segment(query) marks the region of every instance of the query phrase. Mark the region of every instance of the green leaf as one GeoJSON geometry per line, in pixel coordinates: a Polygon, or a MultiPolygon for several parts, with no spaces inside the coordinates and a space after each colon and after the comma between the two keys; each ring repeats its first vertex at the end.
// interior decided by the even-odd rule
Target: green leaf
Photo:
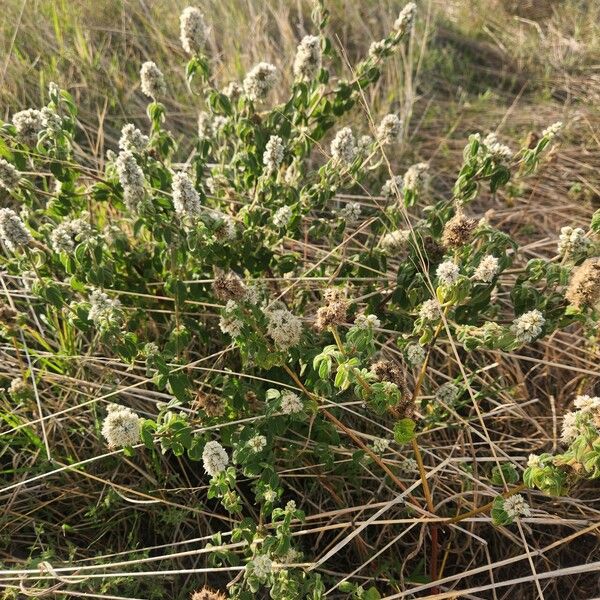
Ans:
{"type": "Polygon", "coordinates": [[[415,431],[416,425],[415,421],[409,418],[405,418],[395,423],[394,428],[394,437],[397,443],[401,444],[405,444],[410,442],[414,439],[415,435],[415,431]]]}

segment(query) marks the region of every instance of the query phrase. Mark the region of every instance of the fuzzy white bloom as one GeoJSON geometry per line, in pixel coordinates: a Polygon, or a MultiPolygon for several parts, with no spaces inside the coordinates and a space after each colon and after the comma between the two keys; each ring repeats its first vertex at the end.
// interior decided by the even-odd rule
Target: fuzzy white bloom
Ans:
{"type": "Polygon", "coordinates": [[[528,467],[538,467],[540,464],[540,456],[535,454],[529,454],[527,464],[528,467]]]}
{"type": "Polygon", "coordinates": [[[349,127],[344,127],[337,132],[333,140],[332,140],[330,148],[332,156],[335,161],[348,164],[352,163],[357,153],[357,148],[353,132],[349,127]]]}
{"type": "Polygon", "coordinates": [[[511,519],[518,519],[520,516],[531,517],[531,509],[521,494],[515,494],[504,500],[504,510],[511,519]]]}
{"type": "Polygon", "coordinates": [[[388,252],[397,251],[405,247],[410,237],[410,230],[396,230],[384,235],[381,239],[381,246],[384,251],[388,252]]]}
{"type": "Polygon", "coordinates": [[[393,29],[402,35],[406,30],[407,31],[411,28],[416,14],[417,8],[416,4],[414,2],[410,2],[404,6],[395,22],[394,21],[393,29]]]}
{"type": "Polygon", "coordinates": [[[390,441],[384,438],[379,438],[374,441],[372,445],[373,451],[377,454],[382,454],[388,449],[390,445],[390,441]]]}
{"type": "Polygon", "coordinates": [[[360,136],[358,140],[357,147],[360,152],[365,153],[370,149],[373,143],[373,138],[370,136],[365,134],[360,136]]]}
{"type": "Polygon", "coordinates": [[[563,128],[563,124],[561,121],[557,121],[542,131],[542,136],[547,138],[552,139],[558,135],[563,128]]]}
{"type": "Polygon", "coordinates": [[[201,111],[198,116],[198,137],[202,140],[211,139],[214,135],[215,132],[214,127],[213,118],[210,113],[205,111],[201,111]]]}
{"type": "Polygon", "coordinates": [[[561,228],[558,244],[558,253],[561,257],[574,258],[578,257],[582,255],[586,255],[591,243],[591,241],[587,238],[583,229],[578,227],[574,228],[569,226],[565,226],[561,228]]]}
{"type": "Polygon", "coordinates": [[[136,212],[144,197],[144,185],[145,181],[143,171],[136,161],[134,155],[129,151],[121,151],[118,156],[115,163],[119,180],[123,189],[124,199],[127,206],[131,211],[136,212]]]}
{"type": "Polygon", "coordinates": [[[21,174],[13,165],[9,163],[4,159],[0,157],[0,187],[2,187],[9,191],[13,189],[18,185],[20,178],[21,174]]]}
{"type": "Polygon", "coordinates": [[[0,237],[10,251],[21,247],[29,246],[33,241],[33,239],[20,217],[10,208],[2,208],[0,211],[0,237]]]}
{"type": "Polygon", "coordinates": [[[263,435],[257,435],[248,440],[247,445],[251,448],[253,452],[258,453],[262,451],[266,447],[267,443],[267,438],[263,435]]]}
{"type": "Polygon", "coordinates": [[[322,59],[320,40],[319,36],[307,35],[302,40],[298,46],[296,56],[294,61],[293,70],[295,77],[299,79],[311,79],[321,69],[322,59]]]}
{"type": "Polygon", "coordinates": [[[275,66],[269,63],[261,62],[251,69],[244,78],[243,86],[246,96],[253,101],[263,100],[275,84],[277,79],[277,70],[275,66]]]}
{"type": "Polygon", "coordinates": [[[216,115],[213,119],[213,129],[215,134],[219,133],[222,129],[228,122],[228,118],[224,116],[220,115],[216,115]]]}
{"type": "Polygon", "coordinates": [[[524,343],[530,342],[537,338],[541,333],[545,320],[541,312],[537,310],[532,310],[520,316],[514,320],[511,329],[518,341],[524,343]]]}
{"type": "Polygon", "coordinates": [[[416,460],[412,458],[407,458],[400,461],[399,466],[400,470],[406,473],[412,473],[417,472],[418,468],[418,464],[416,460]]]}
{"type": "Polygon", "coordinates": [[[408,190],[415,192],[421,191],[425,186],[427,184],[429,171],[429,163],[421,162],[410,166],[406,172],[403,179],[403,187],[408,190]]]}
{"type": "Polygon", "coordinates": [[[596,396],[593,397],[588,395],[578,395],[574,401],[574,405],[581,411],[585,413],[600,411],[600,397],[596,396]]]}
{"type": "Polygon", "coordinates": [[[39,134],[44,128],[41,111],[34,109],[28,109],[15,113],[12,118],[12,122],[16,129],[17,133],[23,142],[30,146],[33,146],[37,144],[39,134]]]}
{"type": "Polygon", "coordinates": [[[424,302],[423,303],[420,308],[419,313],[420,318],[430,321],[438,320],[440,317],[440,311],[438,301],[431,299],[424,302]]]}
{"type": "Polygon", "coordinates": [[[478,266],[474,271],[473,278],[478,281],[482,281],[487,283],[491,282],[498,272],[499,268],[499,260],[492,255],[485,255],[481,260],[478,266]]]}
{"type": "Polygon", "coordinates": [[[237,337],[240,335],[243,323],[239,318],[231,313],[238,307],[234,300],[228,300],[219,321],[219,326],[222,332],[228,334],[232,337],[237,337]]]}
{"type": "Polygon", "coordinates": [[[386,40],[379,40],[377,41],[373,41],[370,45],[368,54],[372,59],[379,60],[383,55],[387,47],[386,40]]]}
{"type": "Polygon", "coordinates": [[[291,208],[287,206],[283,206],[276,211],[273,216],[273,223],[277,228],[286,227],[292,217],[292,212],[291,208]]]}
{"type": "Polygon", "coordinates": [[[426,354],[424,348],[418,344],[411,344],[406,347],[406,356],[407,360],[411,367],[416,368],[421,367],[425,360],[426,354]]]}
{"type": "Polygon", "coordinates": [[[142,66],[140,71],[141,87],[142,92],[147,96],[155,100],[160,97],[165,95],[166,91],[166,86],[164,76],[155,63],[151,61],[146,61],[142,66]]]}
{"type": "Polygon", "coordinates": [[[386,181],[382,187],[381,191],[381,195],[388,200],[397,198],[402,195],[404,184],[404,178],[401,176],[395,176],[386,181]]]}
{"type": "Polygon", "coordinates": [[[47,107],[43,107],[40,112],[42,127],[45,130],[54,134],[55,134],[61,131],[63,127],[63,121],[61,117],[53,110],[47,107]]]}
{"type": "Polygon", "coordinates": [[[188,5],[182,12],[180,16],[180,41],[185,52],[189,54],[195,54],[200,52],[204,47],[208,34],[208,30],[203,15],[199,9],[188,5]]]}
{"type": "Polygon", "coordinates": [[[264,311],[267,318],[267,333],[274,340],[276,347],[280,350],[286,350],[296,345],[300,342],[302,331],[302,322],[300,318],[294,315],[284,307],[272,309],[264,311]]]}
{"type": "Polygon", "coordinates": [[[188,175],[183,172],[173,174],[172,187],[172,195],[175,211],[181,216],[197,217],[201,211],[201,206],[200,197],[188,175]]]}
{"type": "Polygon", "coordinates": [[[380,321],[375,314],[370,314],[366,315],[363,313],[357,315],[354,321],[354,326],[361,330],[374,329],[379,328],[381,325],[380,321]]]}
{"type": "Polygon", "coordinates": [[[303,403],[299,396],[293,392],[289,390],[284,390],[281,394],[280,402],[281,410],[283,413],[288,415],[297,413],[302,411],[304,407],[303,403]]]}
{"type": "Polygon", "coordinates": [[[580,432],[580,427],[579,420],[581,413],[578,411],[571,411],[563,414],[563,421],[561,431],[561,440],[567,444],[575,440],[578,436],[580,432]]]}
{"type": "Polygon", "coordinates": [[[263,496],[266,502],[272,503],[276,501],[277,499],[277,492],[273,489],[269,487],[267,487],[264,492],[263,496]]]}
{"type": "Polygon", "coordinates": [[[253,573],[259,580],[264,581],[271,573],[273,569],[273,562],[266,554],[262,554],[255,557],[252,561],[247,564],[246,568],[251,569],[253,573]]]}
{"type": "Polygon", "coordinates": [[[339,213],[339,216],[343,219],[349,224],[355,223],[359,218],[361,214],[362,209],[360,203],[356,202],[348,202],[345,207],[342,208],[339,213]]]}
{"type": "Polygon", "coordinates": [[[223,94],[228,97],[231,102],[236,102],[240,98],[244,91],[242,85],[236,81],[231,81],[222,91],[223,94]]]}
{"type": "Polygon", "coordinates": [[[387,114],[382,120],[377,130],[377,138],[380,143],[384,145],[389,145],[397,141],[401,134],[402,130],[402,123],[396,114],[387,114]]]}
{"type": "Polygon", "coordinates": [[[210,441],[205,444],[202,456],[203,466],[207,474],[214,477],[226,469],[229,463],[229,459],[227,453],[221,444],[216,441],[210,441]]]}
{"type": "Polygon", "coordinates": [[[118,144],[120,149],[123,150],[140,153],[145,150],[149,142],[149,138],[145,135],[137,128],[132,124],[130,123],[123,126],[118,144]]]}
{"type": "Polygon", "coordinates": [[[490,133],[482,140],[492,158],[497,161],[507,161],[511,159],[513,155],[513,151],[506,145],[499,142],[496,133],[490,133]]]}
{"type": "Polygon", "coordinates": [[[88,319],[94,323],[97,327],[102,328],[108,326],[112,326],[120,320],[120,314],[121,304],[118,299],[112,299],[104,292],[98,289],[94,289],[91,293],[88,300],[90,307],[88,314],[88,319]]]}
{"type": "Polygon", "coordinates": [[[263,163],[265,166],[265,170],[269,173],[276,171],[282,162],[284,157],[284,147],[282,138],[280,136],[272,135],[267,142],[263,156],[263,163]]]}
{"type": "Polygon", "coordinates": [[[129,408],[111,404],[108,408],[108,414],[103,423],[102,430],[102,434],[108,444],[109,448],[117,448],[136,445],[140,440],[141,424],[140,417],[129,408]]]}
{"type": "Polygon", "coordinates": [[[435,399],[444,404],[453,404],[457,398],[460,392],[460,388],[451,382],[447,382],[438,388],[435,393],[435,399]]]}
{"type": "Polygon", "coordinates": [[[437,267],[436,271],[436,275],[439,282],[443,285],[450,286],[454,284],[458,279],[460,274],[460,270],[458,266],[452,260],[448,260],[443,262],[437,267]]]}
{"type": "Polygon", "coordinates": [[[64,252],[71,252],[75,248],[76,242],[85,241],[92,235],[92,229],[86,220],[78,218],[79,219],[66,220],[61,223],[51,232],[50,239],[52,249],[57,253],[64,252]]]}

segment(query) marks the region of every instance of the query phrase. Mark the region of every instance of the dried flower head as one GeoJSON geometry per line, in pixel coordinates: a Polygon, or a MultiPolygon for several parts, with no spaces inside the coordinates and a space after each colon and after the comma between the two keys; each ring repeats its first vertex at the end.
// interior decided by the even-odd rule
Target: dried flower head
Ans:
{"type": "Polygon", "coordinates": [[[124,126],[121,131],[121,136],[118,144],[120,149],[132,152],[142,153],[146,148],[149,142],[149,138],[145,135],[137,128],[133,124],[129,123],[124,126]]]}
{"type": "Polygon", "coordinates": [[[269,63],[261,62],[252,68],[247,74],[243,82],[243,86],[246,96],[253,101],[259,101],[264,99],[268,93],[274,86],[277,79],[277,70],[275,66],[269,63]]]}
{"type": "Polygon", "coordinates": [[[239,301],[245,299],[247,292],[246,286],[241,278],[233,271],[224,272],[220,271],[216,276],[212,286],[213,292],[216,298],[222,301],[239,301]]]}
{"type": "Polygon", "coordinates": [[[197,54],[204,48],[208,35],[208,29],[201,12],[197,7],[188,6],[182,12],[180,16],[180,41],[185,52],[189,54],[197,54]]]}
{"type": "Polygon", "coordinates": [[[511,329],[517,340],[522,343],[527,343],[532,341],[538,337],[542,332],[542,330],[545,320],[541,312],[537,310],[533,310],[523,314],[514,320],[511,329]]]}
{"type": "Polygon", "coordinates": [[[172,193],[173,203],[176,213],[181,216],[196,217],[201,213],[202,207],[200,200],[200,196],[188,175],[184,172],[180,172],[173,175],[172,186],[172,193]]]}
{"type": "Polygon", "coordinates": [[[600,257],[586,259],[573,273],[565,295],[570,304],[577,308],[589,307],[593,307],[600,302],[600,257]]]}
{"type": "Polygon", "coordinates": [[[271,173],[276,171],[282,163],[284,156],[284,147],[282,137],[275,135],[269,137],[269,139],[266,145],[264,154],[263,155],[263,163],[265,166],[266,173],[271,173]]]}
{"type": "Polygon", "coordinates": [[[333,288],[325,291],[324,298],[324,305],[320,307],[317,312],[314,326],[317,331],[324,331],[329,327],[345,323],[347,318],[348,303],[341,290],[333,288]]]}
{"type": "Polygon", "coordinates": [[[300,318],[294,315],[284,307],[272,309],[266,309],[265,314],[267,318],[267,333],[275,343],[278,350],[286,350],[299,344],[302,333],[302,322],[300,318]]]}
{"type": "Polygon", "coordinates": [[[477,226],[477,220],[467,217],[460,211],[445,224],[442,238],[442,242],[445,247],[450,248],[458,248],[465,245],[471,240],[472,234],[477,226]]]}
{"type": "Polygon", "coordinates": [[[18,112],[13,115],[12,122],[16,130],[19,137],[26,145],[33,146],[37,144],[39,134],[44,128],[43,120],[41,111],[34,109],[28,109],[18,112]]]}
{"type": "Polygon", "coordinates": [[[19,171],[11,164],[7,162],[4,158],[0,158],[0,187],[2,187],[9,191],[13,190],[19,183],[21,175],[19,171]]]}
{"type": "Polygon", "coordinates": [[[376,362],[371,365],[371,371],[378,381],[385,381],[390,382],[396,385],[404,397],[408,397],[409,394],[407,386],[406,377],[401,365],[395,361],[382,359],[376,362]]]}
{"type": "Polygon", "coordinates": [[[29,246],[33,243],[33,239],[20,217],[10,208],[2,208],[0,211],[0,237],[8,249],[13,251],[17,249],[29,246]]]}
{"type": "Polygon", "coordinates": [[[457,282],[460,275],[460,270],[458,266],[452,260],[448,260],[439,264],[436,270],[436,275],[439,283],[446,286],[450,286],[457,282]]]}
{"type": "Polygon", "coordinates": [[[481,281],[489,284],[498,273],[499,269],[499,259],[491,255],[485,255],[481,260],[478,266],[473,273],[473,278],[477,281],[481,281]]]}
{"type": "Polygon", "coordinates": [[[349,127],[344,127],[337,132],[331,144],[330,148],[333,159],[337,162],[348,164],[352,163],[357,153],[357,147],[353,132],[349,127]]]}
{"type": "Polygon", "coordinates": [[[225,470],[229,463],[229,459],[227,453],[221,444],[216,441],[208,441],[205,446],[202,455],[203,465],[206,473],[212,477],[214,477],[225,470]]]}
{"type": "Polygon", "coordinates": [[[195,409],[201,410],[206,413],[207,416],[212,417],[222,417],[225,411],[225,405],[223,399],[216,394],[211,393],[200,390],[197,394],[193,405],[195,409]]]}
{"type": "Polygon", "coordinates": [[[151,61],[146,61],[142,66],[140,71],[141,89],[144,94],[154,100],[156,100],[166,94],[166,86],[164,76],[155,63],[151,61]]]}
{"type": "Polygon", "coordinates": [[[137,414],[127,407],[111,404],[108,408],[108,414],[102,426],[102,433],[108,444],[109,448],[116,448],[135,445],[140,441],[141,429],[141,422],[140,418],[137,414]]]}
{"type": "Polygon", "coordinates": [[[226,595],[218,591],[212,590],[205,586],[201,590],[195,591],[191,596],[191,600],[226,600],[226,595]]]}
{"type": "Polygon", "coordinates": [[[322,62],[322,56],[319,36],[307,35],[302,40],[298,46],[293,68],[294,75],[298,79],[311,80],[314,76],[320,70],[322,62]]]}
{"type": "Polygon", "coordinates": [[[389,145],[397,141],[401,134],[402,130],[402,123],[396,114],[387,114],[382,120],[377,130],[377,140],[383,145],[389,145]]]}

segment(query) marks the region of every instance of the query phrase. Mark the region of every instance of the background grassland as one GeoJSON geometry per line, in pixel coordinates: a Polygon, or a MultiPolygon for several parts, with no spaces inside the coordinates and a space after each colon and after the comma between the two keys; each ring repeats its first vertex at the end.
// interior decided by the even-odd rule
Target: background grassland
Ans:
{"type": "MultiPolygon", "coordinates": [[[[567,123],[564,138],[535,177],[497,197],[481,194],[476,210],[493,212],[494,224],[522,240],[524,259],[555,254],[557,233],[563,225],[585,225],[600,202],[600,3],[596,0],[420,0],[417,27],[408,49],[392,59],[379,83],[367,93],[366,103],[374,118],[391,111],[402,113],[407,124],[404,142],[392,162],[398,173],[417,160],[431,160],[435,195],[449,194],[468,133],[494,131],[513,146],[558,119],[567,123]]],[[[107,148],[115,149],[120,127],[131,120],[146,129],[145,99],[138,88],[138,71],[143,60],[154,60],[166,75],[170,90],[167,124],[185,148],[186,139],[195,129],[200,100],[188,91],[183,72],[185,58],[178,39],[178,15],[188,1],[46,0],[2,0],[0,7],[0,119],[7,119],[15,111],[44,104],[47,83],[54,80],[72,93],[79,108],[82,131],[77,143],[90,161],[100,168],[107,148]]],[[[111,552],[126,560],[129,548],[186,542],[209,530],[209,521],[185,494],[199,482],[174,479],[170,484],[183,486],[161,510],[130,509],[118,489],[106,486],[106,476],[122,467],[115,462],[86,479],[68,475],[51,481],[51,498],[39,504],[35,492],[4,496],[6,528],[0,541],[0,560],[9,565],[29,557],[12,555],[14,547],[31,547],[31,556],[65,560],[82,548],[89,549],[84,559],[111,552]]],[[[523,457],[556,439],[557,417],[566,410],[576,391],[589,384],[600,360],[599,348],[575,331],[561,332],[525,356],[498,356],[499,402],[528,402],[526,411],[516,406],[511,417],[496,421],[498,436],[523,457]]],[[[209,48],[217,81],[239,80],[250,66],[264,59],[275,63],[282,73],[280,97],[287,91],[296,45],[303,35],[312,31],[308,0],[202,0],[201,6],[212,26],[209,48]]],[[[347,60],[339,60],[335,70],[342,75],[366,52],[371,41],[382,38],[403,4],[403,0],[328,0],[332,16],[329,27],[347,60]]],[[[545,553],[547,570],[584,564],[599,548],[593,536],[568,537],[598,520],[594,488],[585,486],[564,506],[564,514],[576,514],[582,523],[553,522],[538,536],[539,547],[557,544],[545,553]]],[[[515,542],[510,533],[500,532],[489,547],[475,543],[463,549],[464,565],[449,565],[448,571],[473,568],[506,558],[503,552],[515,542]]],[[[597,593],[593,579],[582,574],[543,582],[546,598],[588,598],[597,593]]],[[[161,598],[164,590],[157,580],[125,578],[99,586],[100,593],[161,598]]],[[[19,448],[30,444],[28,429],[23,427],[0,443],[7,479],[17,472],[19,448]]],[[[92,442],[80,449],[66,436],[55,441],[70,452],[73,462],[103,450],[92,442]]],[[[46,408],[60,413],[79,390],[74,380],[46,408]]],[[[498,581],[532,574],[527,565],[494,569],[498,581]]],[[[171,597],[182,598],[199,582],[186,578],[179,590],[170,590],[171,597]]],[[[511,592],[513,598],[535,598],[533,583],[511,592]]],[[[359,505],[362,499],[344,488],[340,504],[359,505]]],[[[170,561],[169,568],[185,568],[191,565],[183,558],[170,561]]],[[[82,433],[77,417],[69,413],[68,426],[82,433]]],[[[562,513],[558,501],[546,500],[555,515],[562,513]]],[[[484,598],[506,598],[508,587],[484,598]]],[[[364,131],[366,119],[361,114],[354,124],[364,131]]],[[[339,557],[339,572],[348,572],[344,556],[339,557]]],[[[448,451],[440,435],[439,452],[448,451]]],[[[145,568],[137,562],[129,570],[145,568]]]]}

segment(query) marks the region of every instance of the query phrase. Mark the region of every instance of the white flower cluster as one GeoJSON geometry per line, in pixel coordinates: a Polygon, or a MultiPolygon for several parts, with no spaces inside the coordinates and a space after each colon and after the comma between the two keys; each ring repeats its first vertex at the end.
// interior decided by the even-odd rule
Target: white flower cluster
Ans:
{"type": "Polygon", "coordinates": [[[302,331],[302,322],[300,318],[294,315],[284,307],[270,309],[265,311],[267,319],[267,332],[274,342],[278,350],[286,350],[296,345],[300,342],[302,331]]]}
{"type": "Polygon", "coordinates": [[[493,159],[499,162],[507,161],[511,159],[513,155],[513,152],[507,145],[500,143],[495,133],[489,133],[483,140],[489,154],[493,159]]]}
{"type": "Polygon", "coordinates": [[[120,149],[125,151],[141,153],[145,150],[149,142],[149,138],[145,135],[137,128],[132,124],[130,123],[123,126],[118,144],[120,149]]]}
{"type": "Polygon", "coordinates": [[[440,310],[438,302],[434,299],[430,299],[422,303],[419,312],[419,317],[427,321],[434,321],[440,319],[440,310]]]}
{"type": "Polygon", "coordinates": [[[531,517],[531,509],[521,494],[515,494],[504,500],[504,510],[511,519],[518,519],[520,516],[531,517]]]}
{"type": "Polygon", "coordinates": [[[444,404],[449,405],[453,404],[456,400],[460,392],[460,388],[451,382],[446,382],[436,390],[435,395],[436,400],[444,404]]]}
{"type": "Polygon", "coordinates": [[[497,274],[499,269],[499,260],[492,255],[485,255],[481,260],[478,266],[475,270],[473,276],[474,280],[490,283],[497,274]]]}
{"type": "Polygon", "coordinates": [[[284,158],[284,147],[282,138],[276,135],[272,135],[267,142],[263,156],[263,163],[267,172],[272,173],[278,169],[284,158]]]}
{"type": "Polygon", "coordinates": [[[246,442],[253,452],[258,453],[262,451],[266,447],[267,443],[267,438],[263,435],[256,435],[246,442]]]}
{"type": "Polygon", "coordinates": [[[112,299],[104,292],[98,289],[94,289],[91,293],[88,300],[90,307],[88,314],[88,319],[94,323],[99,328],[109,327],[120,321],[120,314],[121,304],[118,299],[112,299]]]}
{"type": "Polygon", "coordinates": [[[184,172],[180,172],[173,175],[172,186],[172,193],[173,203],[176,213],[181,216],[196,217],[200,214],[202,208],[201,206],[200,197],[188,175],[184,172]]]}
{"type": "Polygon", "coordinates": [[[140,418],[137,414],[127,407],[111,404],[108,408],[108,414],[103,423],[102,430],[102,434],[108,444],[109,448],[117,448],[136,445],[140,440],[141,423],[140,418]]]}
{"type": "Polygon", "coordinates": [[[401,176],[395,176],[386,181],[382,187],[381,194],[384,198],[389,200],[397,198],[402,195],[404,184],[404,178],[401,176]]]}
{"type": "Polygon", "coordinates": [[[146,61],[142,66],[140,71],[141,87],[142,92],[147,96],[155,100],[166,94],[166,86],[164,76],[155,63],[151,61],[146,61]]]}
{"type": "Polygon", "coordinates": [[[383,438],[378,438],[373,442],[372,447],[373,451],[377,454],[383,454],[389,448],[390,444],[390,440],[383,438]]]}
{"type": "Polygon", "coordinates": [[[320,70],[322,63],[322,56],[320,42],[320,37],[307,34],[298,45],[293,67],[293,71],[296,78],[308,80],[312,78],[320,70]]]}
{"type": "Polygon", "coordinates": [[[33,240],[32,236],[26,228],[20,217],[10,208],[2,208],[0,211],[0,237],[10,251],[22,247],[29,246],[33,240]]]}
{"type": "Polygon", "coordinates": [[[592,419],[594,419],[595,426],[598,427],[598,419],[600,415],[600,397],[594,397],[587,395],[580,395],[575,398],[574,405],[579,410],[567,412],[563,417],[561,440],[565,443],[571,443],[592,424],[592,419]]]}
{"type": "Polygon", "coordinates": [[[586,255],[591,242],[586,236],[584,230],[578,227],[574,228],[569,226],[562,227],[559,235],[558,248],[558,253],[561,257],[572,258],[580,257],[586,255]]]}
{"type": "Polygon", "coordinates": [[[253,101],[259,101],[265,98],[268,93],[276,83],[277,77],[277,70],[275,66],[269,63],[261,62],[255,66],[248,72],[243,81],[243,86],[246,96],[253,101]]]}
{"type": "Polygon", "coordinates": [[[76,242],[84,241],[90,237],[92,233],[92,229],[86,220],[79,218],[78,219],[66,220],[60,223],[52,232],[50,236],[51,247],[56,253],[67,252],[71,252],[75,248],[76,242]]]}
{"type": "Polygon", "coordinates": [[[243,324],[239,318],[232,313],[238,307],[234,300],[229,300],[226,305],[220,318],[219,325],[222,332],[228,334],[234,338],[240,335],[243,324]]]}
{"type": "Polygon", "coordinates": [[[381,239],[381,246],[384,251],[390,252],[399,250],[406,246],[407,243],[410,238],[410,230],[396,230],[384,235],[381,239]]]}
{"type": "Polygon", "coordinates": [[[302,411],[304,407],[303,403],[299,396],[293,392],[289,390],[285,390],[281,393],[280,400],[280,405],[282,413],[289,415],[297,413],[302,411]]]}
{"type": "Polygon", "coordinates": [[[342,208],[339,213],[339,216],[346,221],[349,225],[357,222],[361,214],[362,210],[360,203],[356,202],[348,202],[345,207],[342,208]]]}
{"type": "Polygon", "coordinates": [[[417,8],[416,4],[414,2],[410,2],[404,6],[395,22],[394,21],[393,29],[397,32],[402,34],[403,33],[411,28],[416,14],[417,8]]]}
{"type": "Polygon", "coordinates": [[[265,554],[260,554],[247,564],[246,568],[252,572],[258,579],[262,581],[266,580],[268,576],[272,573],[273,569],[273,561],[265,554]]]}
{"type": "Polygon", "coordinates": [[[379,328],[381,325],[380,321],[375,314],[367,314],[361,313],[356,316],[354,322],[354,326],[359,329],[366,330],[379,328]]]}
{"type": "Polygon", "coordinates": [[[18,185],[20,178],[20,173],[13,165],[9,163],[4,159],[0,157],[0,187],[2,187],[9,191],[13,190],[18,185]]]}
{"type": "Polygon", "coordinates": [[[411,344],[406,347],[406,358],[410,366],[414,368],[420,368],[425,361],[426,355],[424,348],[418,344],[411,344]]]}
{"type": "Polygon", "coordinates": [[[143,171],[136,161],[134,156],[129,150],[122,150],[119,154],[116,160],[116,168],[120,183],[123,188],[124,199],[127,206],[131,211],[136,212],[144,197],[144,187],[145,181],[143,171]]]}
{"type": "Polygon", "coordinates": [[[283,206],[276,210],[273,216],[273,224],[278,228],[286,227],[293,215],[292,210],[289,206],[283,206]]]}
{"type": "Polygon", "coordinates": [[[352,130],[348,127],[344,127],[337,132],[330,145],[331,155],[335,161],[347,164],[352,163],[357,153],[357,148],[355,138],[352,130]]]}
{"type": "Polygon", "coordinates": [[[201,12],[197,7],[188,6],[182,12],[180,16],[180,41],[185,52],[189,54],[195,54],[200,52],[204,47],[208,34],[208,29],[201,12]]]}
{"type": "Polygon", "coordinates": [[[383,145],[389,145],[397,141],[401,134],[402,130],[402,123],[396,114],[387,114],[382,120],[377,130],[377,140],[383,145]]]}
{"type": "Polygon", "coordinates": [[[429,163],[421,162],[410,166],[406,172],[403,179],[403,187],[408,190],[415,192],[421,192],[427,184],[429,172],[429,163]]]}
{"type": "Polygon", "coordinates": [[[61,117],[53,110],[47,107],[43,107],[40,112],[41,117],[42,129],[53,134],[57,134],[62,130],[63,126],[63,122],[61,117]]]}
{"type": "Polygon", "coordinates": [[[541,312],[535,309],[526,313],[525,313],[514,320],[511,329],[517,340],[522,343],[527,343],[532,341],[538,337],[541,333],[545,320],[541,312]]]}
{"type": "Polygon", "coordinates": [[[400,470],[406,473],[413,473],[417,472],[418,468],[418,464],[416,460],[412,458],[405,458],[399,462],[399,466],[400,470]]]}
{"type": "Polygon", "coordinates": [[[12,122],[19,136],[24,143],[30,146],[33,146],[37,144],[39,134],[44,128],[43,120],[41,111],[34,109],[28,109],[18,112],[13,115],[12,122]]]}
{"type": "Polygon", "coordinates": [[[208,441],[205,446],[202,455],[203,465],[204,469],[209,476],[214,477],[225,470],[229,463],[229,459],[227,453],[221,444],[216,441],[208,441]]]}
{"type": "Polygon", "coordinates": [[[563,128],[563,123],[560,121],[558,121],[552,124],[542,131],[542,137],[546,137],[550,140],[557,136],[563,128]]]}
{"type": "Polygon", "coordinates": [[[244,91],[243,87],[240,83],[236,81],[231,81],[226,87],[222,89],[222,93],[229,98],[230,102],[237,102],[243,93],[244,91]]]}
{"type": "Polygon", "coordinates": [[[438,280],[442,285],[449,286],[453,285],[458,279],[460,274],[460,270],[458,266],[452,260],[448,260],[439,264],[436,270],[436,275],[438,280]]]}
{"type": "Polygon", "coordinates": [[[205,111],[201,111],[198,116],[198,136],[200,140],[206,140],[211,139],[214,135],[214,131],[213,118],[210,113],[205,111]]]}

